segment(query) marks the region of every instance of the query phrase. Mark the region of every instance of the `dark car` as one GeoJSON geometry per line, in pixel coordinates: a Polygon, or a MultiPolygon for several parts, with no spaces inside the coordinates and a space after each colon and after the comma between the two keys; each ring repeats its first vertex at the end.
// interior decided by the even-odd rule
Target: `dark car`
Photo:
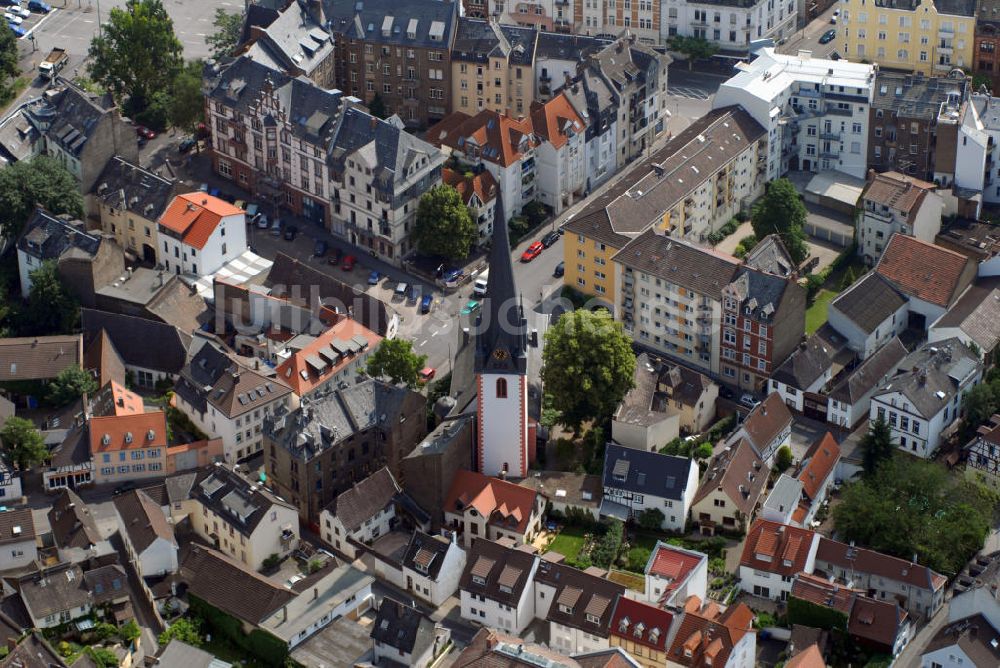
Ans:
{"type": "Polygon", "coordinates": [[[28,5],[28,9],[35,12],[46,14],[51,11],[51,6],[44,2],[40,0],[29,0],[28,5]]]}
{"type": "Polygon", "coordinates": [[[407,295],[407,303],[410,305],[415,305],[420,298],[420,291],[419,287],[415,285],[411,285],[408,290],[407,295]]]}
{"type": "Polygon", "coordinates": [[[560,261],[556,266],[553,273],[553,277],[560,277],[564,276],[564,262],[560,261]]]}
{"type": "Polygon", "coordinates": [[[314,245],[313,253],[314,257],[321,258],[326,255],[328,249],[328,245],[326,241],[322,240],[317,240],[314,245]]]}
{"type": "Polygon", "coordinates": [[[735,394],[733,390],[725,386],[721,386],[719,392],[720,395],[725,399],[731,400],[735,398],[735,394]]]}
{"type": "Polygon", "coordinates": [[[135,482],[131,481],[126,481],[114,488],[113,492],[113,496],[118,496],[128,492],[136,488],[135,482]]]}
{"type": "Polygon", "coordinates": [[[542,245],[546,248],[548,248],[555,244],[559,239],[559,232],[553,231],[544,236],[541,240],[542,245]]]}
{"type": "Polygon", "coordinates": [[[179,152],[184,153],[188,152],[194,148],[197,144],[197,140],[189,137],[183,140],[179,143],[178,148],[179,152]]]}
{"type": "Polygon", "coordinates": [[[339,265],[343,255],[342,249],[338,248],[334,248],[328,258],[328,264],[334,266],[339,265]]]}
{"type": "Polygon", "coordinates": [[[420,307],[420,313],[425,314],[430,312],[433,301],[433,297],[429,294],[424,294],[421,300],[420,307]]]}
{"type": "Polygon", "coordinates": [[[830,29],[823,34],[819,39],[819,44],[826,44],[832,41],[836,38],[837,33],[835,29],[830,29]]]}
{"type": "Polygon", "coordinates": [[[293,225],[285,226],[283,237],[286,241],[290,241],[294,240],[297,235],[298,231],[297,227],[293,225]]]}

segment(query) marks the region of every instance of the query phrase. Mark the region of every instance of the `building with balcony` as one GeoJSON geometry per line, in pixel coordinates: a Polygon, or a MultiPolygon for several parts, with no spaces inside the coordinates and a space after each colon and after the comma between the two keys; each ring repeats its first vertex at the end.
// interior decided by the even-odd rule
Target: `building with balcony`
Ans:
{"type": "Polygon", "coordinates": [[[538,164],[538,196],[540,201],[550,207],[556,215],[584,196],[587,175],[585,166],[587,157],[585,124],[566,96],[560,93],[545,102],[533,102],[529,111],[534,132],[539,141],[537,150],[538,164]]]}
{"type": "Polygon", "coordinates": [[[722,321],[724,291],[736,275],[740,263],[733,257],[671,237],[661,230],[649,229],[626,245],[613,259],[616,266],[615,316],[624,323],[625,330],[640,344],[689,366],[714,374],[719,374],[722,331],[718,324],[722,321]]]}
{"type": "MultiPolygon", "coordinates": [[[[504,0],[481,0],[490,18],[504,24],[536,29],[542,31],[568,34],[581,32],[575,29],[574,19],[578,10],[579,0],[516,0],[508,2],[504,0]]],[[[476,0],[464,0],[467,7],[476,0]]]]}
{"type": "Polygon", "coordinates": [[[766,2],[762,0],[726,0],[722,2],[713,2],[709,0],[667,0],[661,10],[660,40],[664,43],[674,36],[700,37],[714,44],[722,51],[746,53],[751,41],[762,39],[782,40],[789,37],[796,31],[797,4],[789,0],[766,2]]]}
{"type": "MultiPolygon", "coordinates": [[[[743,208],[747,208],[763,190],[766,149],[766,136],[762,127],[740,108],[715,109],[699,119],[647,159],[635,165],[610,188],[590,202],[564,226],[565,285],[610,306],[622,300],[613,292],[619,279],[613,257],[631,241],[653,228],[674,238],[703,242],[709,233],[718,229],[743,208]]],[[[712,323],[704,322],[703,328],[708,329],[712,323]]]]}
{"type": "Polygon", "coordinates": [[[860,63],[814,58],[806,50],[794,55],[778,54],[772,48],[761,49],[756,60],[736,66],[741,71],[721,85],[713,101],[714,109],[738,104],[765,129],[768,139],[766,181],[778,178],[791,169],[815,172],[826,170],[840,171],[858,178],[864,178],[867,172],[869,114],[875,80],[875,66],[860,63]]]}
{"type": "Polygon", "coordinates": [[[1000,4],[995,0],[981,0],[977,4],[977,11],[974,38],[973,55],[974,61],[973,70],[974,74],[990,77],[993,89],[997,89],[1000,84],[1000,4]]]}
{"type": "Polygon", "coordinates": [[[893,171],[882,174],[871,173],[860,203],[861,217],[857,229],[857,240],[858,252],[869,266],[877,262],[892,235],[896,233],[913,236],[928,243],[933,243],[940,230],[941,220],[946,211],[946,201],[939,195],[935,184],[893,171]]]}
{"type": "Polygon", "coordinates": [[[842,56],[856,61],[867,60],[879,63],[881,67],[932,74],[946,74],[954,69],[973,67],[973,48],[976,17],[976,0],[879,0],[869,5],[863,0],[848,0],[844,5],[840,18],[842,26],[838,31],[837,45],[843,49],[842,56]]]}
{"type": "Polygon", "coordinates": [[[533,29],[499,24],[494,20],[459,18],[451,54],[451,109],[472,115],[484,109],[520,116],[526,115],[534,98],[534,59],[538,32],[533,29]]]}
{"type": "Polygon", "coordinates": [[[390,0],[332,0],[323,5],[335,46],[335,85],[341,90],[370,104],[377,95],[388,113],[398,115],[407,126],[426,127],[445,117],[450,112],[451,74],[450,55],[454,41],[458,14],[458,2],[434,0],[411,0],[401,3],[390,0]]]}

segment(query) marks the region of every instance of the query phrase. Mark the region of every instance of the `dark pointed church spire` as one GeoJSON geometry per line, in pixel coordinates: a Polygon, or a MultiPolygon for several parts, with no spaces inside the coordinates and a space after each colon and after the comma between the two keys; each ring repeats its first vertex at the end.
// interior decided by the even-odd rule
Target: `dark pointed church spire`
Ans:
{"type": "Polygon", "coordinates": [[[492,248],[490,252],[487,291],[477,323],[477,338],[475,368],[476,373],[526,373],[526,323],[522,305],[516,289],[507,225],[504,213],[502,196],[498,193],[494,213],[492,248]]]}

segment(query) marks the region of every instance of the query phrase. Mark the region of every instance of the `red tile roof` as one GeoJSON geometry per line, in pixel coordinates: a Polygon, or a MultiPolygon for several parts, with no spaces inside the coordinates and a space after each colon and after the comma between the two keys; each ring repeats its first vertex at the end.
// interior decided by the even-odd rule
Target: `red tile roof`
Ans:
{"type": "Polygon", "coordinates": [[[823,484],[833,472],[840,457],[840,447],[831,433],[827,432],[821,439],[813,444],[805,456],[805,464],[798,477],[803,486],[803,491],[810,500],[815,500],[817,493],[823,484]]]}
{"type": "Polygon", "coordinates": [[[785,664],[785,668],[826,668],[827,664],[817,644],[813,643],[803,651],[790,658],[785,664]]]}
{"type": "Polygon", "coordinates": [[[620,596],[611,619],[609,630],[610,634],[659,651],[666,651],[666,642],[674,616],[668,611],[644,602],[634,600],[620,596]]]}
{"type": "Polygon", "coordinates": [[[349,353],[339,356],[330,345],[339,342],[345,342],[357,336],[368,341],[368,350],[372,350],[381,342],[382,338],[356,321],[345,316],[304,348],[293,354],[276,368],[276,377],[288,385],[301,397],[328,381],[344,367],[356,358],[356,354],[349,353]]]}
{"type": "Polygon", "coordinates": [[[888,649],[893,647],[901,626],[906,621],[907,613],[895,602],[882,601],[862,596],[857,596],[854,601],[848,621],[848,633],[852,636],[879,644],[888,649]]]}
{"type": "Polygon", "coordinates": [[[647,575],[652,574],[671,580],[661,596],[661,602],[667,601],[676,589],[687,580],[691,573],[706,557],[662,542],[658,542],[646,571],[647,575]]]}
{"type": "Polygon", "coordinates": [[[468,206],[474,193],[482,203],[487,203],[495,199],[497,192],[497,184],[491,173],[485,170],[469,177],[453,169],[444,168],[442,172],[443,181],[457,190],[465,203],[468,206]]]}
{"type": "Polygon", "coordinates": [[[858,548],[821,536],[816,556],[817,561],[829,563],[845,570],[874,575],[930,590],[937,590],[945,584],[946,578],[927,567],[916,563],[864,548],[858,548]]]}
{"type": "Polygon", "coordinates": [[[578,134],[585,131],[586,126],[563,92],[544,103],[535,101],[530,104],[530,116],[535,135],[548,141],[554,148],[558,149],[565,145],[572,134],[578,134]]]}
{"type": "Polygon", "coordinates": [[[470,505],[493,525],[523,534],[526,530],[535,508],[537,492],[513,483],[470,471],[460,470],[455,475],[444,506],[444,512],[463,513],[470,505]]]}
{"type": "Polygon", "coordinates": [[[792,583],[791,594],[796,598],[842,612],[845,616],[849,614],[854,596],[864,593],[859,590],[835,583],[820,577],[800,572],[792,583]]]}
{"type": "Polygon", "coordinates": [[[113,415],[117,416],[139,414],[145,412],[144,402],[141,396],[128,390],[122,385],[114,381],[109,381],[94,397],[94,414],[100,416],[113,415]]]}
{"type": "Polygon", "coordinates": [[[199,192],[177,195],[161,217],[158,224],[179,235],[184,243],[201,251],[224,217],[244,214],[242,210],[214,196],[199,192]]]}
{"type": "Polygon", "coordinates": [[[874,175],[869,181],[862,198],[903,212],[909,218],[918,211],[928,192],[936,190],[937,185],[893,171],[874,175]]]}
{"type": "Polygon", "coordinates": [[[686,612],[668,654],[668,662],[691,668],[700,668],[704,666],[724,666],[737,643],[748,633],[752,632],[753,612],[743,603],[731,606],[723,613],[719,614],[719,606],[711,605],[701,610],[696,597],[691,597],[685,608],[686,612]]]}
{"type": "Polygon", "coordinates": [[[464,154],[506,167],[523,158],[522,147],[526,150],[536,145],[537,141],[533,135],[531,122],[527,119],[517,120],[491,110],[484,110],[471,117],[462,112],[454,112],[429,129],[426,135],[426,140],[438,146],[447,146],[464,154]]]}
{"type": "Polygon", "coordinates": [[[743,429],[756,449],[761,452],[780,435],[783,430],[791,424],[792,415],[778,392],[772,392],[757,406],[748,415],[743,425],[743,429]]]}
{"type": "Polygon", "coordinates": [[[740,564],[759,571],[791,576],[804,570],[813,541],[817,539],[817,534],[809,530],[765,520],[757,520],[751,527],[746,538],[740,564]]]}
{"type": "Polygon", "coordinates": [[[876,271],[903,293],[940,306],[948,306],[962,291],[975,275],[974,269],[967,271],[967,267],[974,265],[973,261],[958,253],[913,237],[897,233],[891,237],[876,267],[876,271]]]}
{"type": "Polygon", "coordinates": [[[163,411],[118,416],[114,415],[95,417],[90,420],[89,431],[91,453],[107,452],[142,448],[167,447],[166,428],[166,417],[163,411]]]}

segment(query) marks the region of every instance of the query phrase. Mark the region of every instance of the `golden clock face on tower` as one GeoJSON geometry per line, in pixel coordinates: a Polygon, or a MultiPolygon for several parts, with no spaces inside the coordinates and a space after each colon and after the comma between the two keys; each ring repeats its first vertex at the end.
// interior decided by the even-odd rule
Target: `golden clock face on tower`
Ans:
{"type": "Polygon", "coordinates": [[[498,361],[502,361],[506,360],[509,356],[508,351],[498,348],[493,351],[492,355],[494,359],[498,361]]]}

